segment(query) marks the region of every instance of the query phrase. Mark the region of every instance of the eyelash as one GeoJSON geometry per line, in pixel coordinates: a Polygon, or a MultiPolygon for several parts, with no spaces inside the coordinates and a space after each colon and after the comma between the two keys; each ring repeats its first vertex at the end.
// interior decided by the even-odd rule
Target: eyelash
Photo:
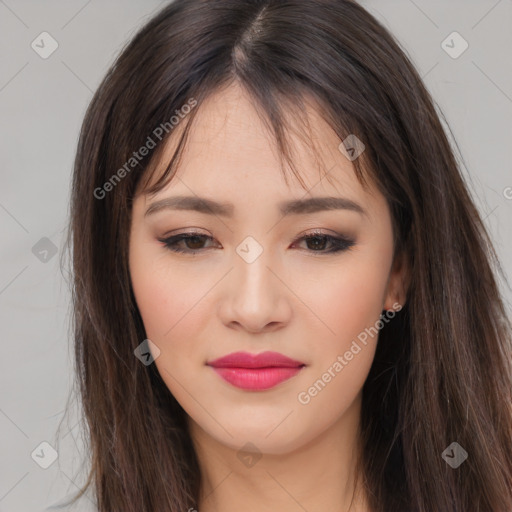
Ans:
{"type": "MultiPolygon", "coordinates": [[[[294,244],[303,240],[319,239],[324,239],[332,244],[333,248],[326,251],[310,250],[311,253],[332,254],[345,251],[355,245],[355,241],[347,237],[335,237],[318,231],[314,231],[296,239],[292,242],[294,244]]],[[[194,250],[190,249],[186,250],[177,248],[176,246],[179,242],[189,240],[195,238],[202,238],[210,240],[213,240],[213,237],[195,232],[186,232],[166,238],[159,238],[158,240],[162,243],[166,249],[176,253],[180,253],[194,255],[204,250],[204,248],[194,250]]]]}

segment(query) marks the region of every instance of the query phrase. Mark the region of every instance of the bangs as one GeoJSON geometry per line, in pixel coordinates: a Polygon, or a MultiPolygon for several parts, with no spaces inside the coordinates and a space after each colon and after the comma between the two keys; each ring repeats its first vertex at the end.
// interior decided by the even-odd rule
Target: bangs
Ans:
{"type": "MultiPolygon", "coordinates": [[[[248,92],[258,115],[270,137],[272,148],[277,155],[284,180],[289,186],[289,170],[304,190],[308,192],[309,188],[304,181],[299,169],[297,156],[294,150],[294,144],[290,142],[291,134],[297,137],[301,143],[305,145],[314,157],[320,180],[326,178],[332,185],[333,172],[337,165],[327,169],[321,156],[307,111],[307,107],[314,109],[342,142],[347,136],[357,133],[358,139],[365,139],[362,131],[354,128],[354,120],[342,120],[334,118],[324,102],[310,91],[296,89],[284,91],[273,90],[264,94],[247,85],[243,85],[244,90],[248,92]]],[[[137,180],[135,196],[142,194],[153,196],[170,184],[180,164],[190,133],[203,102],[234,82],[230,82],[210,90],[202,89],[192,96],[198,99],[198,106],[171,132],[161,141],[148,164],[137,180]]],[[[351,162],[356,176],[363,188],[369,189],[368,179],[375,181],[376,177],[367,155],[363,153],[351,162]]]]}

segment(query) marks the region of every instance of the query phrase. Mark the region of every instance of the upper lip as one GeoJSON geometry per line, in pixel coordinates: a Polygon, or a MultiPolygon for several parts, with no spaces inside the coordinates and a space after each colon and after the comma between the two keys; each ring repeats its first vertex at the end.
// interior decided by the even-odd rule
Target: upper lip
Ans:
{"type": "Polygon", "coordinates": [[[245,352],[235,352],[214,360],[207,362],[207,365],[217,368],[257,368],[280,367],[286,367],[291,368],[304,366],[304,363],[292,359],[277,352],[268,351],[258,354],[252,354],[245,352]]]}

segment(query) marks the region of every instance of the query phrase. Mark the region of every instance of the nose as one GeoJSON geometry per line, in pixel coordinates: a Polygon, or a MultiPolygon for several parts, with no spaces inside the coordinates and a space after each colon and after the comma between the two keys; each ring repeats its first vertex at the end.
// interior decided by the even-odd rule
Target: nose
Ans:
{"type": "Polygon", "coordinates": [[[264,251],[256,260],[249,263],[236,254],[234,258],[234,267],[226,279],[220,311],[221,318],[225,325],[230,328],[251,333],[272,332],[280,329],[289,323],[292,314],[291,299],[293,295],[286,283],[287,279],[286,272],[271,259],[270,251],[264,251]]]}

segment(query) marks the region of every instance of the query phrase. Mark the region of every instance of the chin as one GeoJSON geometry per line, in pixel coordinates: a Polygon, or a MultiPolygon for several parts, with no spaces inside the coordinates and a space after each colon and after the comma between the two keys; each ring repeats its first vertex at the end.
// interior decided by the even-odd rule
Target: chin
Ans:
{"type": "Polygon", "coordinates": [[[310,425],[307,420],[297,418],[297,412],[291,410],[284,414],[281,407],[280,415],[267,416],[255,414],[257,418],[251,418],[247,415],[223,415],[225,425],[229,433],[215,422],[200,423],[196,422],[200,429],[219,443],[237,452],[249,443],[245,450],[250,451],[260,452],[268,455],[280,455],[298,450],[304,445],[313,440],[321,431],[321,427],[316,420],[314,425],[310,425]]]}

